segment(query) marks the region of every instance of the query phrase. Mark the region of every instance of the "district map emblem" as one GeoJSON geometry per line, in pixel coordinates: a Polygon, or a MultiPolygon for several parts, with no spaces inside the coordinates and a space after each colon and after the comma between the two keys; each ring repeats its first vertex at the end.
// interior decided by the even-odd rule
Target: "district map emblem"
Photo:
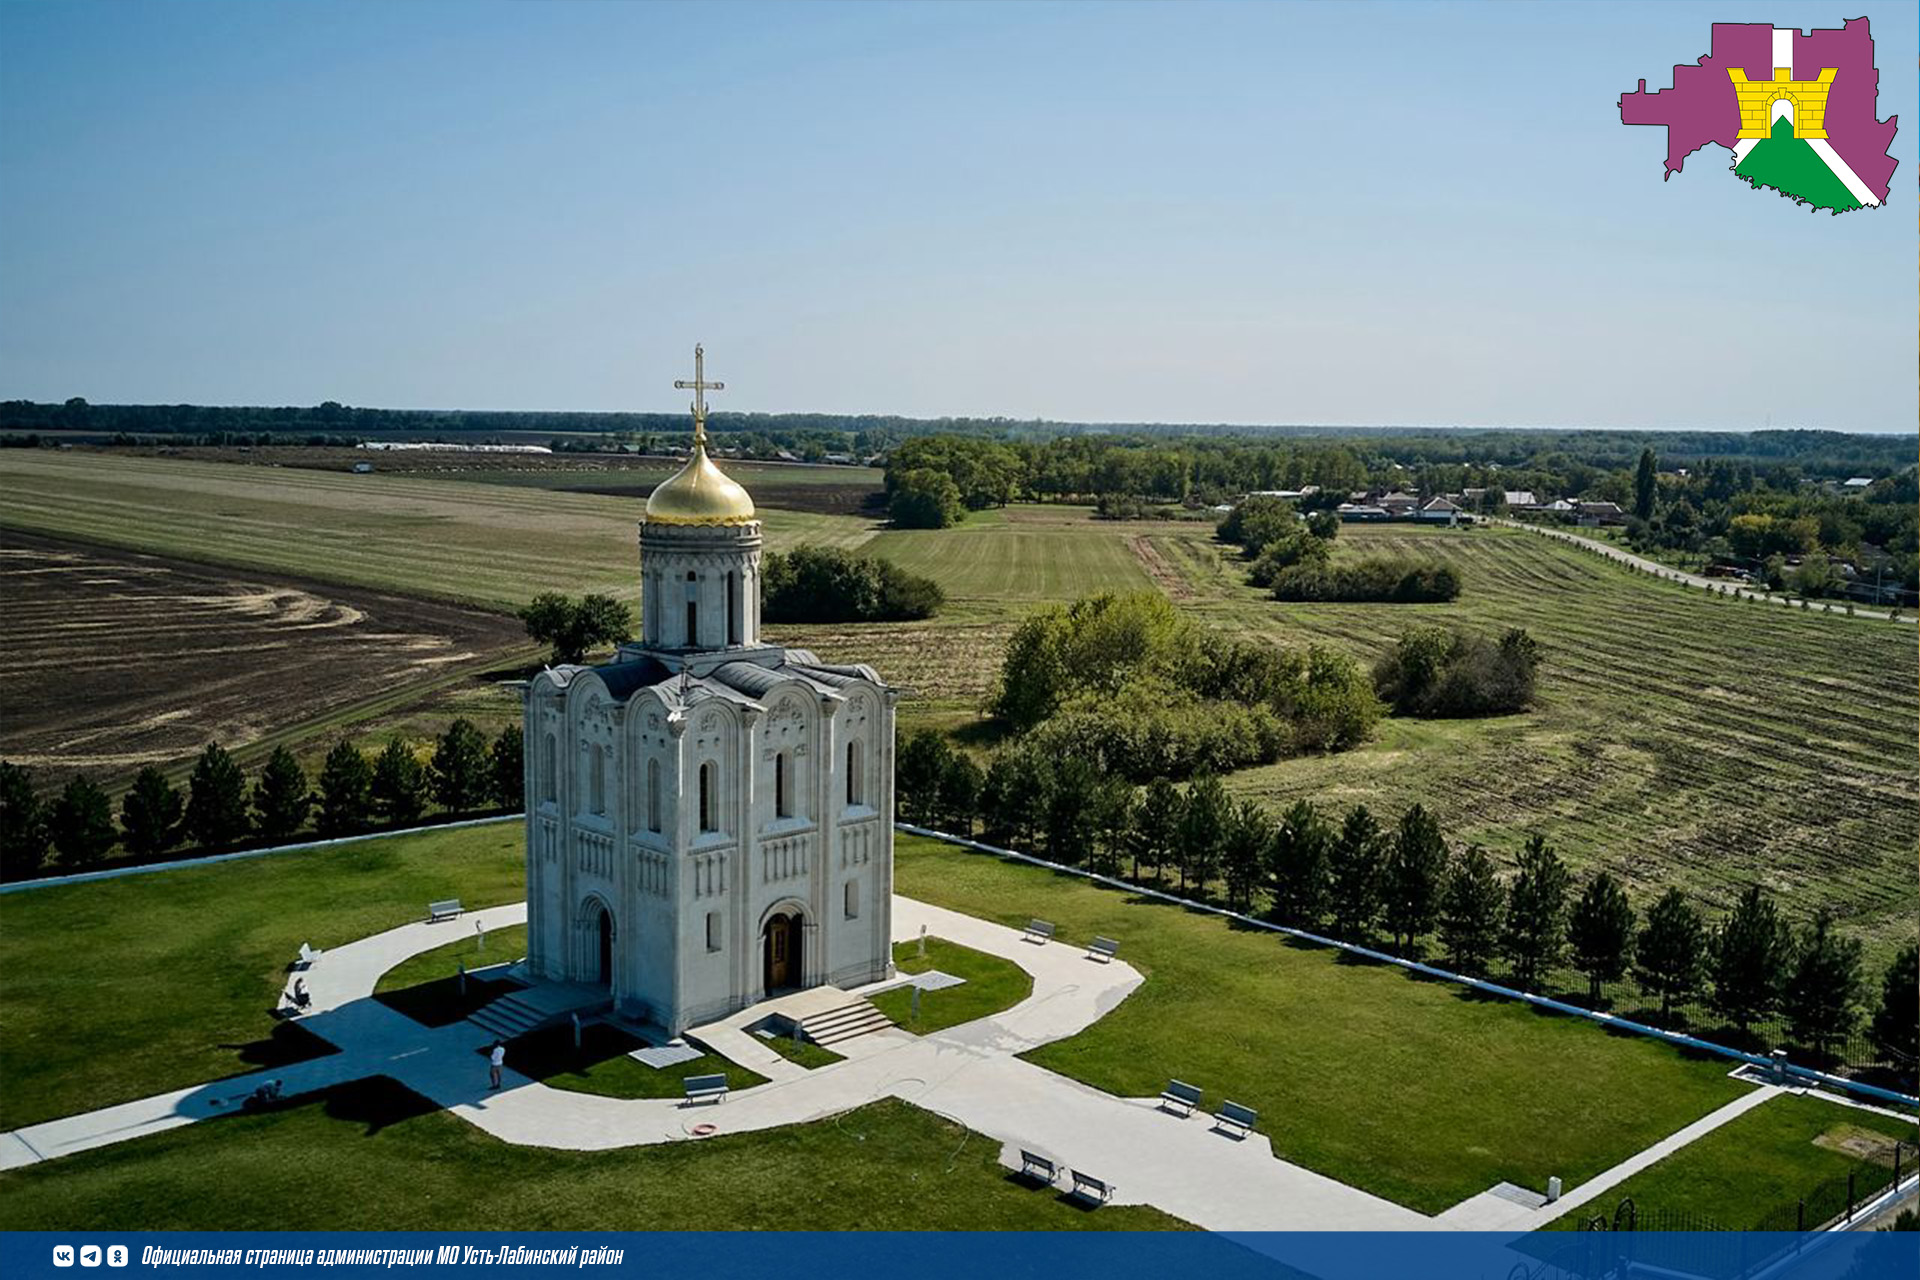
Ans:
{"type": "Polygon", "coordinates": [[[1645,79],[1619,99],[1620,119],[1628,125],[1664,125],[1669,135],[1664,176],[1680,172],[1687,157],[1712,142],[1734,153],[1733,173],[1756,188],[1770,188],[1799,203],[1838,214],[1884,204],[1897,162],[1888,153],[1898,118],[1876,119],[1878,77],[1868,19],[1859,17],[1835,29],[1798,30],[1761,24],[1712,24],[1710,52],[1695,63],[1674,66],[1671,87],[1649,93],[1645,79]]]}

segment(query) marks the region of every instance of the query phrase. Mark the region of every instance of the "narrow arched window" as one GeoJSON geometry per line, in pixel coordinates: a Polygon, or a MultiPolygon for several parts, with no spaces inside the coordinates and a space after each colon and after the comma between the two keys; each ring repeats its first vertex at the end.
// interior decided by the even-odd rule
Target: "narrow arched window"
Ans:
{"type": "Polygon", "coordinates": [[[729,572],[725,579],[725,596],[727,635],[727,644],[736,645],[741,643],[740,636],[738,606],[736,586],[737,578],[733,572],[729,572]]]}
{"type": "Polygon", "coordinates": [[[776,816],[782,818],[791,816],[788,756],[784,751],[776,754],[774,763],[775,797],[776,816]]]}
{"type": "Polygon", "coordinates": [[[699,825],[702,832],[718,831],[717,812],[718,799],[717,790],[717,766],[711,760],[700,765],[698,791],[699,825]]]}
{"type": "Polygon", "coordinates": [[[548,801],[554,801],[557,797],[557,745],[553,733],[545,734],[542,764],[542,797],[548,801]]]}
{"type": "Polygon", "coordinates": [[[686,647],[693,648],[699,644],[698,629],[697,573],[690,571],[686,574],[687,588],[686,613],[686,647]]]}
{"type": "Polygon", "coordinates": [[[605,786],[606,776],[604,747],[596,743],[591,749],[590,772],[590,808],[592,813],[599,815],[606,813],[605,786]]]}
{"type": "Polygon", "coordinates": [[[647,763],[646,788],[646,805],[648,830],[657,833],[662,830],[660,806],[661,802],[660,765],[658,759],[650,759],[647,763]]]}
{"type": "Polygon", "coordinates": [[[857,805],[863,803],[863,791],[861,744],[857,741],[848,741],[846,751],[846,801],[848,805],[857,805]]]}

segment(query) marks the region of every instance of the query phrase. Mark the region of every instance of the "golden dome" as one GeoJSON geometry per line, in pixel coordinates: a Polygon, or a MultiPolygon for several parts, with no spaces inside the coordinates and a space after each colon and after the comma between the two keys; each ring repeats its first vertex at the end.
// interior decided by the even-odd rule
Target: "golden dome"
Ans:
{"type": "Polygon", "coordinates": [[[704,440],[696,440],[693,455],[680,470],[657,487],[647,501],[645,517],[646,522],[679,525],[740,525],[752,522],[757,518],[753,502],[745,489],[723,473],[707,455],[704,440]]]}

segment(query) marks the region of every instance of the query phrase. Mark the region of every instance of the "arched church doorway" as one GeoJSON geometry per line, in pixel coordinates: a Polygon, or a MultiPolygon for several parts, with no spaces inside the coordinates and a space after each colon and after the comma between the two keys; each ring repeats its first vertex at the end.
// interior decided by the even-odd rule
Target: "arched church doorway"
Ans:
{"type": "Polygon", "coordinates": [[[794,912],[775,914],[767,923],[764,933],[764,989],[766,993],[799,986],[802,980],[802,946],[803,930],[799,916],[794,912]]]}
{"type": "Polygon", "coordinates": [[[595,921],[595,932],[599,941],[599,949],[595,954],[599,960],[593,971],[593,981],[612,986],[612,912],[602,907],[599,916],[599,921],[595,921]]]}
{"type": "Polygon", "coordinates": [[[595,981],[601,984],[611,986],[613,979],[614,923],[610,912],[604,906],[599,909],[596,924],[597,943],[595,981]]]}

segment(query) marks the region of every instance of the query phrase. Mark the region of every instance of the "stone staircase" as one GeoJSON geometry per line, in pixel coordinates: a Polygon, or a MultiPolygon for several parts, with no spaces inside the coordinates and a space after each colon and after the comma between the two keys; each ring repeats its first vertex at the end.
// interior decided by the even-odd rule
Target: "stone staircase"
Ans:
{"type": "Polygon", "coordinates": [[[863,998],[807,1016],[800,1020],[800,1028],[805,1038],[820,1046],[825,1047],[893,1026],[891,1020],[863,998]]]}
{"type": "Polygon", "coordinates": [[[535,984],[500,997],[470,1014],[467,1021],[504,1040],[510,1040],[573,1014],[599,1014],[612,1006],[608,988],[593,985],[548,982],[535,984]]]}

